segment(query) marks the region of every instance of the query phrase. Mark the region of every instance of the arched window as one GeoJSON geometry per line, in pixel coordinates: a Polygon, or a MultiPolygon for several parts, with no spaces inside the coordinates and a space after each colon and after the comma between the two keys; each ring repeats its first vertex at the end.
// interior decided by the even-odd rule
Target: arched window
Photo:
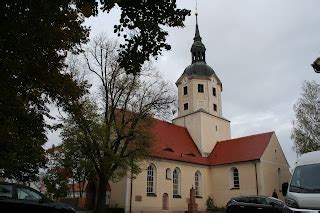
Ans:
{"type": "Polygon", "coordinates": [[[202,180],[200,171],[197,171],[195,174],[195,188],[196,196],[200,197],[202,193],[202,180]]]}
{"type": "Polygon", "coordinates": [[[233,182],[233,186],[232,188],[236,189],[240,188],[240,186],[239,173],[237,168],[233,167],[231,170],[231,174],[233,182]]]}
{"type": "Polygon", "coordinates": [[[147,195],[150,196],[155,195],[156,191],[156,168],[154,164],[150,164],[147,169],[147,195]]]}
{"type": "Polygon", "coordinates": [[[179,168],[175,168],[175,170],[173,172],[173,197],[176,198],[180,198],[181,192],[181,173],[179,168]]]}
{"type": "Polygon", "coordinates": [[[166,170],[166,179],[171,180],[172,179],[172,175],[171,170],[172,169],[168,168],[166,170]]]}

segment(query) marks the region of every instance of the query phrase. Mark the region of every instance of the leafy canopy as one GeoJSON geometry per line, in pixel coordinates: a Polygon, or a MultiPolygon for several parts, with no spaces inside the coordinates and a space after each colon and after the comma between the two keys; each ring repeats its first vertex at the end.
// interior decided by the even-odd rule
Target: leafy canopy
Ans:
{"type": "Polygon", "coordinates": [[[301,96],[298,100],[294,106],[294,110],[296,118],[293,122],[293,129],[291,137],[294,141],[294,148],[298,154],[302,154],[308,152],[320,150],[320,85],[314,81],[310,82],[305,81],[303,85],[303,90],[301,96]]]}
{"type": "Polygon", "coordinates": [[[0,142],[1,149],[0,154],[0,168],[4,177],[25,181],[35,178],[39,168],[45,164],[45,154],[42,146],[47,140],[45,133],[47,126],[44,116],[50,118],[49,111],[47,104],[55,101],[59,106],[63,106],[70,101],[76,99],[82,95],[84,89],[83,85],[79,85],[73,79],[71,74],[66,72],[64,60],[67,51],[80,52],[80,44],[87,41],[88,30],[81,25],[84,20],[68,1],[58,0],[56,1],[1,1],[0,6],[1,33],[0,46],[0,142]]]}
{"type": "MultiPolygon", "coordinates": [[[[161,53],[163,49],[170,50],[171,46],[165,41],[168,33],[163,27],[182,27],[184,26],[183,22],[186,16],[190,14],[190,10],[182,9],[177,9],[176,0],[117,0],[109,1],[101,0],[100,2],[102,11],[108,12],[113,8],[117,6],[121,9],[120,23],[114,26],[114,31],[119,37],[122,36],[126,42],[120,45],[119,60],[118,58],[121,67],[125,68],[127,73],[135,73],[140,70],[142,65],[152,57],[156,57],[161,53]]],[[[78,9],[89,16],[98,14],[98,0],[84,0],[82,1],[77,1],[78,9]]]]}

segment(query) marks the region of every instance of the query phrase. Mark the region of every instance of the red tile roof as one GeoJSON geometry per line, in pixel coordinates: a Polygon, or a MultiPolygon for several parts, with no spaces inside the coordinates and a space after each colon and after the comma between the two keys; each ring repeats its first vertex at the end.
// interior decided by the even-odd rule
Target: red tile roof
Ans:
{"type": "Polygon", "coordinates": [[[151,156],[174,160],[194,163],[207,164],[207,159],[203,158],[197,147],[193,141],[187,129],[167,122],[155,119],[153,124],[152,131],[153,137],[154,135],[151,156]]]}
{"type": "Polygon", "coordinates": [[[211,165],[218,165],[232,163],[245,161],[256,160],[260,159],[264,152],[270,140],[272,135],[274,132],[265,133],[254,135],[233,139],[222,141],[217,143],[215,147],[208,157],[211,165]]]}
{"type": "Polygon", "coordinates": [[[208,157],[202,157],[197,147],[191,137],[187,129],[167,122],[155,119],[152,128],[152,133],[154,136],[152,150],[150,156],[179,161],[207,165],[219,165],[237,162],[255,160],[260,159],[272,136],[273,132],[254,135],[228,140],[218,142],[214,149],[208,157]]]}

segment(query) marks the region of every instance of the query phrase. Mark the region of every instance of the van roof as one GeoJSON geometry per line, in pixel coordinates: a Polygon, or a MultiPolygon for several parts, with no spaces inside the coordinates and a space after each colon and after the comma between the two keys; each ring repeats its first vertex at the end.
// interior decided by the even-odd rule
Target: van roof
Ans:
{"type": "Polygon", "coordinates": [[[315,164],[320,163],[320,151],[315,151],[313,152],[306,153],[302,155],[301,155],[298,161],[296,166],[307,165],[311,164],[315,164]]]}

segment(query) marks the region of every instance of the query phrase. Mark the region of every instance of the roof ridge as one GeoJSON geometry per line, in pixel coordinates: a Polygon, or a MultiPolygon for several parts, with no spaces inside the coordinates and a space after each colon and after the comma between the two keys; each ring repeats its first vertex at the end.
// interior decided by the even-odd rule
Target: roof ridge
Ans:
{"type": "Polygon", "coordinates": [[[184,129],[187,131],[188,131],[186,127],[181,126],[174,124],[174,123],[163,120],[161,120],[157,118],[153,118],[154,120],[158,122],[162,122],[176,127],[184,129]]]}
{"type": "Polygon", "coordinates": [[[262,135],[273,133],[274,133],[274,131],[270,131],[268,132],[260,133],[251,135],[243,136],[236,138],[229,139],[220,141],[218,141],[219,143],[222,142],[226,142],[236,140],[250,137],[262,135]]]}

